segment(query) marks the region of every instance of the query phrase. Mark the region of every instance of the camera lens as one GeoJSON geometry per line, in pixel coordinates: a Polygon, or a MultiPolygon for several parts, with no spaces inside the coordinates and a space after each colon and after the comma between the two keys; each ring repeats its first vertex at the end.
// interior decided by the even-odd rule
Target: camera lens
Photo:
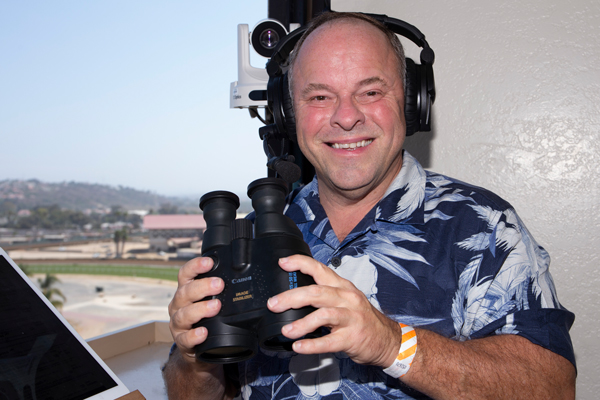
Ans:
{"type": "Polygon", "coordinates": [[[265,20],[258,23],[254,28],[251,35],[251,40],[252,46],[257,53],[264,57],[270,58],[279,41],[287,34],[286,29],[277,20],[265,20]]]}
{"type": "Polygon", "coordinates": [[[280,39],[279,34],[275,31],[271,29],[266,29],[261,33],[260,38],[260,43],[264,48],[268,49],[272,49],[276,46],[280,39]]]}

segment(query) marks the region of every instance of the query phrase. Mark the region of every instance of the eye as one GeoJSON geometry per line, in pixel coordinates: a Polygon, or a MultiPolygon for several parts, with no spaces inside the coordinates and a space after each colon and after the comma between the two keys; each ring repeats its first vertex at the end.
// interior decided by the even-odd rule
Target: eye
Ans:
{"type": "Polygon", "coordinates": [[[383,95],[381,91],[379,90],[367,90],[358,96],[358,98],[359,102],[363,103],[367,103],[376,101],[380,99],[383,95]]]}
{"type": "Polygon", "coordinates": [[[311,96],[311,101],[321,102],[327,100],[327,96],[323,95],[317,95],[312,97],[311,96]]]}

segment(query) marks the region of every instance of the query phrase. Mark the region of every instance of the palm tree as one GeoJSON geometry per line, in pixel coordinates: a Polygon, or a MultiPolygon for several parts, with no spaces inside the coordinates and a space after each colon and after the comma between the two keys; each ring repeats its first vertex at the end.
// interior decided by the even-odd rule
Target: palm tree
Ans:
{"type": "Polygon", "coordinates": [[[113,240],[115,244],[116,252],[116,258],[120,258],[121,257],[119,243],[120,245],[122,234],[122,230],[115,230],[113,234],[113,240]]]}
{"type": "Polygon", "coordinates": [[[115,231],[113,235],[113,240],[115,244],[116,248],[116,258],[121,258],[124,253],[124,249],[125,243],[128,238],[128,234],[127,229],[128,228],[124,227],[122,229],[118,230],[115,231]]]}
{"type": "Polygon", "coordinates": [[[56,283],[60,283],[60,280],[54,275],[46,274],[44,279],[38,277],[38,281],[41,290],[44,295],[51,303],[56,309],[61,309],[66,299],[64,295],[61,290],[55,287],[56,283]],[[56,297],[62,298],[62,300],[56,299],[56,297]]]}
{"type": "Polygon", "coordinates": [[[127,241],[128,237],[128,232],[126,227],[123,227],[121,231],[121,255],[125,254],[124,245],[125,247],[125,242],[127,241]]]}

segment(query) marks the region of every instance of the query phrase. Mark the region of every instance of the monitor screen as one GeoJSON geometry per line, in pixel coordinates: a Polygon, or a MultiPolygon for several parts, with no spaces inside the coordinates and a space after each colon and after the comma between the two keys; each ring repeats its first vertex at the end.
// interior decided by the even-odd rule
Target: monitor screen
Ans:
{"type": "Polygon", "coordinates": [[[72,400],[87,399],[122,384],[111,377],[105,366],[73,330],[55,312],[20,272],[16,270],[1,251],[0,256],[0,400],[25,399],[51,399],[72,400]]]}

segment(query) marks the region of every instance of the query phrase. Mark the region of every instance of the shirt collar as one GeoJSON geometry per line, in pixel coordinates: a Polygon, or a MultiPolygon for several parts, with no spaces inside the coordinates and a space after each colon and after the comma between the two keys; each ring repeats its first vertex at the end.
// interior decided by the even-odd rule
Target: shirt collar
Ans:
{"type": "Polygon", "coordinates": [[[426,172],[415,158],[406,151],[403,151],[403,164],[401,170],[387,190],[383,197],[377,205],[376,219],[393,223],[420,224],[424,224],[424,206],[426,183],[426,172]]]}

